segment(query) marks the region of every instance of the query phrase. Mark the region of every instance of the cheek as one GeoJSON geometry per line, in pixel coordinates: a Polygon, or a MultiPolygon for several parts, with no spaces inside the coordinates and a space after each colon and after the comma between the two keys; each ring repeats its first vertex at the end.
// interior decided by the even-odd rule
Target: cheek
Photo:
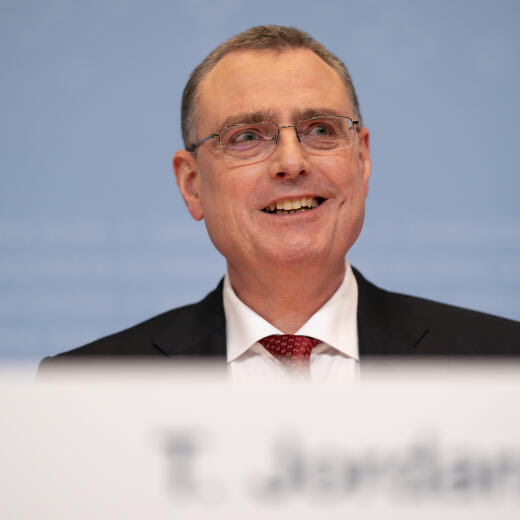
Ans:
{"type": "Polygon", "coordinates": [[[319,157],[319,163],[317,160],[316,165],[322,173],[324,179],[334,186],[337,192],[342,192],[346,195],[351,192],[354,187],[360,181],[360,177],[358,169],[352,158],[352,154],[345,154],[343,155],[335,155],[319,157]]]}
{"type": "Polygon", "coordinates": [[[246,165],[227,169],[221,176],[218,183],[218,186],[214,186],[214,191],[218,191],[221,200],[225,201],[227,213],[233,213],[239,219],[243,219],[257,208],[261,201],[266,199],[262,196],[263,190],[262,188],[263,182],[267,180],[265,173],[261,165],[246,165]]]}
{"type": "Polygon", "coordinates": [[[205,170],[201,177],[201,201],[207,228],[217,234],[221,235],[232,232],[235,228],[240,228],[240,224],[247,216],[248,209],[253,207],[251,201],[254,188],[249,181],[251,177],[248,172],[225,169],[218,170],[214,169],[210,171],[205,170]]]}

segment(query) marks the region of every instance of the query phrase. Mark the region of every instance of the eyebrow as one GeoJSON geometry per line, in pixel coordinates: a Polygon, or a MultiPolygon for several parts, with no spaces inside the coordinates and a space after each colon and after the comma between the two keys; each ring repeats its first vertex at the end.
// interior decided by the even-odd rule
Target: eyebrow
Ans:
{"type": "MultiPolygon", "coordinates": [[[[279,122],[273,112],[269,110],[260,110],[262,111],[246,112],[232,115],[226,118],[221,125],[220,128],[225,128],[236,124],[247,123],[272,122],[279,122]]],[[[344,115],[349,115],[347,114],[341,114],[336,110],[332,109],[329,107],[314,107],[316,108],[300,109],[293,112],[291,119],[294,123],[301,120],[319,116],[344,115]]]]}
{"type": "Polygon", "coordinates": [[[270,121],[274,121],[273,113],[268,110],[264,110],[262,111],[250,112],[246,112],[233,115],[226,118],[222,123],[221,128],[225,128],[236,124],[247,123],[272,122],[270,121]]]}
{"type": "Polygon", "coordinates": [[[312,108],[298,111],[295,115],[295,121],[312,118],[318,116],[338,116],[349,115],[347,114],[342,114],[337,111],[339,110],[332,109],[329,107],[319,107],[317,108],[312,108]]]}

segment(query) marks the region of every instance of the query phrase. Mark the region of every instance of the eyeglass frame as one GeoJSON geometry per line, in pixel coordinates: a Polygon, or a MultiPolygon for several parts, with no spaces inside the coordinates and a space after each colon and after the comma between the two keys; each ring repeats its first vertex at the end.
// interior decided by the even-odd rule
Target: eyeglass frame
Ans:
{"type": "Polygon", "coordinates": [[[219,144],[221,144],[221,134],[228,129],[255,124],[271,124],[277,126],[277,131],[274,138],[272,139],[275,144],[278,144],[279,136],[279,130],[286,128],[294,128],[299,143],[302,142],[301,138],[298,132],[297,127],[299,124],[305,121],[309,121],[333,117],[346,119],[351,122],[350,130],[359,129],[361,128],[361,124],[359,120],[353,120],[350,116],[336,115],[319,115],[309,118],[302,119],[291,125],[279,125],[277,122],[265,121],[254,123],[247,123],[247,122],[230,125],[222,128],[217,133],[212,133],[192,146],[185,148],[188,152],[193,153],[205,142],[213,138],[218,137],[219,139],[219,144]]]}

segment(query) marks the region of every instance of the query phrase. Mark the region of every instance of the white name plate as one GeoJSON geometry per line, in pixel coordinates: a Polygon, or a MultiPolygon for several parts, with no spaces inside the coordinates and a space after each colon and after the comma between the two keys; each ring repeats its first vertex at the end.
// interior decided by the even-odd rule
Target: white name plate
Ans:
{"type": "Polygon", "coordinates": [[[68,370],[62,375],[34,381],[22,370],[3,367],[0,373],[0,404],[3,418],[0,436],[0,519],[173,519],[287,518],[368,519],[520,519],[520,363],[511,363],[443,364],[364,365],[362,384],[346,386],[233,386],[225,384],[222,371],[184,365],[166,369],[148,366],[98,367],[85,371],[68,370]]]}

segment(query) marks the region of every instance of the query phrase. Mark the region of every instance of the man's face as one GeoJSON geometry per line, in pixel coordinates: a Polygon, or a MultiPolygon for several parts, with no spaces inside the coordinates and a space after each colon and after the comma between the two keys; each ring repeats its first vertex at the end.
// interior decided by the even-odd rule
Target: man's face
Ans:
{"type": "MultiPolygon", "coordinates": [[[[215,246],[227,258],[229,269],[272,272],[278,267],[320,266],[324,269],[338,265],[357,238],[362,227],[370,170],[368,131],[364,129],[354,135],[352,146],[326,155],[312,154],[303,149],[293,128],[280,129],[279,141],[270,157],[252,164],[243,164],[225,157],[216,145],[219,139],[212,139],[200,146],[196,158],[186,155],[184,161],[176,157],[174,162],[178,183],[192,216],[197,219],[204,218],[208,232],[215,246]],[[274,214],[263,210],[279,201],[301,201],[303,199],[321,202],[316,208],[294,213],[274,214]]],[[[248,122],[248,114],[263,112],[268,119],[281,125],[294,124],[307,112],[355,117],[352,105],[342,80],[334,70],[311,51],[298,49],[277,54],[267,51],[244,51],[231,53],[223,58],[202,82],[197,105],[197,137],[201,139],[229,124],[248,122]]]]}

